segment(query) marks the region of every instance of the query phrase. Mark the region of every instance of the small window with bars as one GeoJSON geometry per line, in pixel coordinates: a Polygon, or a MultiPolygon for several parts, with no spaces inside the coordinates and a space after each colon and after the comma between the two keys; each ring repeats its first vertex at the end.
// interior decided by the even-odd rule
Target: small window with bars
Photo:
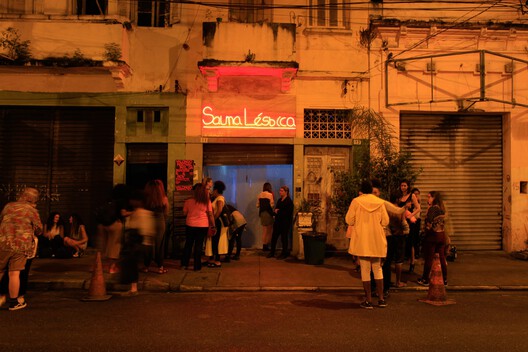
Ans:
{"type": "Polygon", "coordinates": [[[351,125],[349,119],[350,110],[338,109],[304,109],[304,138],[333,139],[352,139],[351,125]]]}

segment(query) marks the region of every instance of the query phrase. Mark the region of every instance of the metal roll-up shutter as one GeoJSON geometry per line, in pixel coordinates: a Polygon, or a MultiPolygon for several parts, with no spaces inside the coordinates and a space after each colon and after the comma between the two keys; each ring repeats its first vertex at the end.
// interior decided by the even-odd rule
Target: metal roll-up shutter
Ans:
{"type": "Polygon", "coordinates": [[[17,191],[27,186],[39,188],[41,199],[37,206],[44,222],[51,211],[59,211],[64,217],[73,212],[78,213],[84,221],[91,237],[95,234],[94,209],[108,198],[113,185],[113,156],[115,112],[113,108],[96,108],[74,107],[68,108],[46,107],[2,107],[0,111],[1,122],[0,127],[0,181],[4,188],[2,192],[2,205],[16,197],[17,191]]]}
{"type": "Polygon", "coordinates": [[[422,217],[426,212],[428,191],[440,191],[446,203],[451,221],[452,232],[451,237],[452,243],[462,250],[500,250],[502,246],[502,207],[503,203],[502,184],[503,169],[502,116],[495,114],[438,114],[409,113],[402,114],[400,129],[401,149],[411,152],[413,165],[424,169],[415,184],[421,191],[422,217]]]}
{"type": "MultiPolygon", "coordinates": [[[[0,108],[0,162],[1,208],[8,202],[16,200],[18,193],[25,187],[34,187],[39,189],[40,193],[44,195],[41,199],[46,201],[45,196],[47,194],[50,175],[50,162],[49,158],[51,143],[52,120],[53,112],[49,110],[41,110],[37,108],[18,108],[0,108]]],[[[41,201],[38,208],[41,209],[45,203],[41,201]]]]}
{"type": "Polygon", "coordinates": [[[57,110],[55,119],[53,135],[54,139],[52,158],[52,192],[57,191],[58,198],[52,204],[52,210],[57,210],[66,215],[74,212],[80,215],[90,231],[89,236],[95,236],[95,208],[100,205],[108,198],[113,182],[114,119],[115,120],[114,108],[77,108],[62,108],[57,110]]]}
{"type": "Polygon", "coordinates": [[[203,162],[204,166],[219,165],[268,165],[293,164],[293,145],[274,145],[230,144],[203,144],[203,162]]]}

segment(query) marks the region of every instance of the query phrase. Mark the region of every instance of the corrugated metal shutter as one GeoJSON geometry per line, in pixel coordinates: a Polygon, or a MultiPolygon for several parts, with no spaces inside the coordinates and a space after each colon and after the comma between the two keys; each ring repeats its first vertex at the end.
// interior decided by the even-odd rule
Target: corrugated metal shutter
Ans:
{"type": "Polygon", "coordinates": [[[151,143],[127,143],[127,163],[134,164],[148,164],[152,163],[159,164],[163,164],[167,163],[168,149],[167,144],[151,143]]]}
{"type": "Polygon", "coordinates": [[[66,216],[73,212],[80,214],[89,230],[89,236],[93,236],[95,229],[94,209],[108,197],[112,188],[113,178],[114,108],[81,108],[77,107],[67,108],[45,107],[1,107],[0,142],[0,184],[5,185],[2,194],[2,206],[5,200],[11,200],[17,195],[15,190],[28,186],[37,187],[41,192],[41,200],[37,206],[44,222],[51,211],[57,211],[66,216]]]}
{"type": "Polygon", "coordinates": [[[204,166],[219,165],[268,165],[293,164],[293,145],[275,145],[271,144],[267,145],[237,144],[203,144],[203,162],[204,166]]]}
{"type": "Polygon", "coordinates": [[[414,186],[421,190],[422,215],[425,215],[427,204],[427,193],[434,190],[441,192],[448,208],[453,227],[452,242],[458,249],[473,250],[500,250],[502,246],[502,204],[503,200],[502,187],[502,116],[494,114],[444,114],[404,113],[401,117],[400,136],[402,150],[411,151],[414,165],[424,168],[422,173],[414,186]]]}

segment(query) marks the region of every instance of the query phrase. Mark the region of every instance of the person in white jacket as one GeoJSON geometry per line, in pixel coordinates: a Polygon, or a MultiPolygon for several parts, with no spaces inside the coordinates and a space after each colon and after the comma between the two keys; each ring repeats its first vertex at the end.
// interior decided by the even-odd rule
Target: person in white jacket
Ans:
{"type": "Polygon", "coordinates": [[[372,309],[372,301],[370,272],[372,270],[376,284],[379,299],[378,306],[382,308],[388,306],[383,298],[383,276],[381,264],[381,258],[385,258],[387,251],[387,242],[384,228],[389,224],[389,217],[384,204],[386,202],[372,194],[372,185],[368,180],[361,183],[360,195],[352,200],[345,219],[347,224],[354,227],[354,232],[350,241],[349,253],[360,258],[361,276],[362,281],[365,292],[366,300],[359,305],[363,308],[372,309]]]}

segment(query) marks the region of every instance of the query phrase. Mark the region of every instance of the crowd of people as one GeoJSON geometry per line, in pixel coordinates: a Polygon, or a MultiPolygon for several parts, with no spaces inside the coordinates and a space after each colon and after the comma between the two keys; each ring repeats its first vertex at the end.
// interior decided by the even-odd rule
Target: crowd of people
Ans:
{"type": "Polygon", "coordinates": [[[447,213],[440,192],[432,191],[428,193],[428,205],[422,230],[420,224],[421,218],[420,192],[417,188],[410,190],[410,183],[406,181],[401,181],[399,192],[390,196],[390,203],[380,198],[379,182],[363,181],[360,188],[359,196],[353,199],[346,215],[346,222],[353,230],[350,238],[349,253],[358,258],[365,299],[359,306],[366,309],[373,309],[372,296],[372,291],[374,287],[378,298],[378,307],[383,308],[387,306],[386,299],[389,295],[389,287],[401,288],[406,285],[401,279],[402,269],[406,256],[409,260],[409,273],[414,272],[415,261],[422,253],[424,261],[424,268],[422,276],[417,280],[418,285],[429,286],[429,278],[435,254],[439,255],[444,285],[447,285],[447,269],[446,254],[449,250],[449,239],[445,224],[447,213]],[[392,269],[394,264],[395,282],[391,283],[392,269]]]}
{"type": "MultiPolygon", "coordinates": [[[[358,259],[365,299],[359,306],[368,309],[373,309],[372,296],[378,296],[378,307],[386,307],[390,287],[400,288],[406,285],[402,280],[403,264],[408,260],[410,274],[415,270],[415,260],[422,254],[424,261],[423,275],[416,282],[427,287],[434,257],[438,252],[445,286],[447,283],[447,257],[449,238],[446,228],[447,212],[440,193],[436,191],[429,191],[423,229],[420,225],[422,208],[418,189],[410,189],[409,181],[402,181],[398,193],[390,195],[390,202],[381,198],[379,182],[364,181],[361,185],[359,195],[352,200],[345,218],[351,232],[348,252],[358,259]],[[394,265],[395,282],[390,282],[394,265]]],[[[120,273],[120,282],[131,286],[124,296],[138,295],[139,272],[149,272],[153,262],[156,267],[153,271],[161,275],[168,272],[164,262],[169,203],[162,181],[153,180],[148,182],[143,190],[129,190],[126,185],[115,185],[109,200],[97,210],[98,235],[105,240],[104,251],[110,274],[120,273]]],[[[24,298],[30,267],[34,256],[64,258],[82,256],[88,245],[88,234],[79,214],[70,214],[67,226],[59,212],[51,212],[46,222],[42,224],[36,206],[39,196],[37,189],[26,188],[15,202],[7,203],[0,215],[0,306],[9,299],[9,310],[16,310],[28,306],[24,298]]],[[[199,271],[204,266],[218,268],[232,260],[240,260],[242,238],[247,222],[243,214],[227,202],[223,194],[226,189],[224,182],[207,178],[193,186],[192,194],[183,205],[186,229],[181,264],[181,269],[199,271]]],[[[289,255],[289,238],[291,234],[294,208],[287,185],[279,188],[279,198],[275,201],[271,184],[265,183],[256,203],[262,228],[263,251],[269,251],[267,258],[274,258],[280,237],[281,251],[277,259],[286,259],[289,255]]]]}

